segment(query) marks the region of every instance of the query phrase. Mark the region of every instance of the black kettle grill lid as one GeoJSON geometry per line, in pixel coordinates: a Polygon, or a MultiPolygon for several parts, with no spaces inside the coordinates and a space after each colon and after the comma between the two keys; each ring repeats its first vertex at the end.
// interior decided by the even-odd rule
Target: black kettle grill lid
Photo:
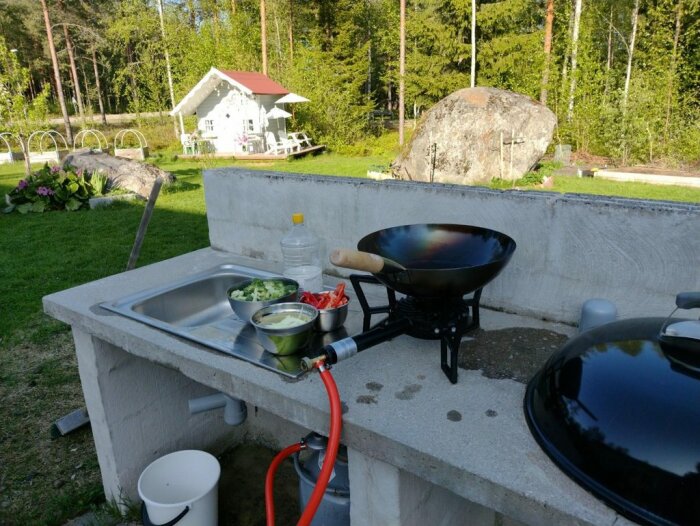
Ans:
{"type": "Polygon", "coordinates": [[[526,393],[524,408],[529,427],[541,447],[567,475],[625,515],[643,524],[666,525],[700,525],[700,369],[696,367],[697,358],[659,344],[658,336],[667,319],[661,318],[641,318],[613,322],[580,334],[555,353],[529,383],[526,393]]]}

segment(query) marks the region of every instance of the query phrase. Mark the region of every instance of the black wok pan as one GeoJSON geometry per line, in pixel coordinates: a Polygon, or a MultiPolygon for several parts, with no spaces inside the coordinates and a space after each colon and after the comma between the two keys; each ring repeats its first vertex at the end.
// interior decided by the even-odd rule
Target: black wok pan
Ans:
{"type": "Polygon", "coordinates": [[[358,243],[358,251],[338,249],[331,254],[331,261],[338,266],[371,272],[382,283],[397,292],[416,297],[430,298],[460,297],[482,287],[496,277],[508,262],[516,247],[515,241],[505,234],[492,230],[475,226],[446,224],[414,224],[383,229],[363,237],[358,243]]]}

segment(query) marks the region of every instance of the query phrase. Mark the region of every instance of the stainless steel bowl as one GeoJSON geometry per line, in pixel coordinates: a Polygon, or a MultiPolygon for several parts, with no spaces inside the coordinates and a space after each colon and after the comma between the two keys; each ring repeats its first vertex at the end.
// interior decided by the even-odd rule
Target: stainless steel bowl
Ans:
{"type": "Polygon", "coordinates": [[[286,285],[293,285],[297,287],[295,292],[275,299],[262,301],[248,301],[233,299],[230,295],[232,291],[242,289],[254,282],[252,278],[243,281],[234,286],[230,287],[227,292],[227,297],[233,310],[240,319],[246,323],[250,322],[251,317],[259,310],[270,305],[282,303],[293,302],[297,300],[299,286],[298,282],[287,278],[280,277],[276,278],[262,279],[262,281],[274,280],[283,282],[286,285]]]}
{"type": "Polygon", "coordinates": [[[321,332],[328,332],[333,331],[343,326],[348,314],[348,302],[340,307],[328,309],[320,309],[318,318],[316,322],[316,329],[321,332]]]}
{"type": "Polygon", "coordinates": [[[270,353],[283,356],[295,353],[305,347],[311,339],[315,323],[320,313],[317,309],[307,304],[297,303],[280,303],[270,305],[259,310],[252,315],[250,321],[255,328],[258,339],[263,347],[270,353]],[[271,328],[268,323],[279,322],[288,316],[305,319],[302,324],[287,328],[271,328]]]}

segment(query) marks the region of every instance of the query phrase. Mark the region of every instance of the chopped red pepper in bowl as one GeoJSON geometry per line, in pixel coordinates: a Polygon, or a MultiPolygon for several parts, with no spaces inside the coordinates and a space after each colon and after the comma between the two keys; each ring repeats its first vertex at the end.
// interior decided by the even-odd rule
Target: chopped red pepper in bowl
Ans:
{"type": "Polygon", "coordinates": [[[332,291],[316,293],[312,293],[307,291],[303,292],[300,298],[300,302],[309,304],[320,310],[332,309],[340,307],[348,303],[348,298],[345,294],[345,283],[339,283],[336,288],[332,291]]]}
{"type": "Polygon", "coordinates": [[[348,312],[348,305],[349,299],[345,294],[345,283],[339,283],[337,287],[332,291],[317,293],[303,292],[299,301],[315,307],[320,312],[316,322],[316,329],[321,332],[326,332],[333,331],[341,327],[345,322],[348,312]]]}

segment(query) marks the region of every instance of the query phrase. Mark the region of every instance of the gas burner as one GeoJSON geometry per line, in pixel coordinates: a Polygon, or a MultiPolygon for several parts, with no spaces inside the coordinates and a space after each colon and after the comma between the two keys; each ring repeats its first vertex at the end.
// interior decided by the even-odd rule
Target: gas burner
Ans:
{"type": "Polygon", "coordinates": [[[406,318],[410,320],[411,324],[407,334],[420,339],[435,340],[457,333],[465,333],[470,326],[470,309],[466,301],[461,298],[447,303],[422,300],[414,297],[404,297],[397,301],[391,316],[406,318]]]}
{"type": "Polygon", "coordinates": [[[479,327],[479,302],[482,289],[475,290],[471,298],[466,299],[461,297],[436,300],[407,296],[397,300],[395,290],[387,288],[387,305],[370,306],[361,284],[383,285],[374,276],[353,274],[350,279],[363,311],[363,333],[354,337],[359,342],[363,343],[363,348],[380,343],[401,334],[405,334],[421,339],[441,341],[441,367],[450,381],[456,384],[458,376],[457,358],[460,343],[463,336],[479,327]],[[382,320],[372,326],[371,319],[374,314],[387,314],[382,320]]]}

